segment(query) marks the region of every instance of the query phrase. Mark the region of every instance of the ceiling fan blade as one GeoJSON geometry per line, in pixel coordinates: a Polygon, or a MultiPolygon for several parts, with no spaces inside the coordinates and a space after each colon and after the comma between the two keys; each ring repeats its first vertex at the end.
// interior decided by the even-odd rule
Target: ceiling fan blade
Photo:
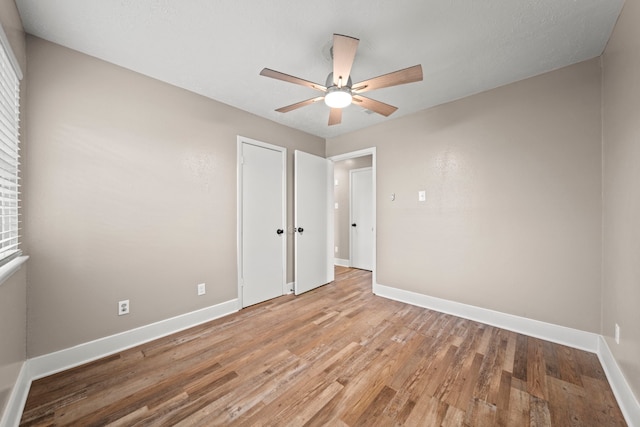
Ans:
{"type": "Polygon", "coordinates": [[[278,112],[284,113],[300,108],[304,106],[309,105],[320,100],[324,99],[324,97],[315,97],[317,98],[313,98],[293,104],[274,110],[278,112]]]}
{"type": "Polygon", "coordinates": [[[390,115],[397,110],[397,107],[359,95],[353,95],[353,103],[367,109],[382,115],[386,117],[390,115]]]}
{"type": "Polygon", "coordinates": [[[330,126],[334,125],[339,124],[341,123],[342,115],[342,109],[336,108],[331,108],[329,118],[328,125],[330,126]]]}
{"type": "Polygon", "coordinates": [[[415,82],[423,80],[422,65],[416,65],[411,67],[383,75],[358,83],[352,85],[352,92],[363,93],[372,90],[415,82]]]}
{"type": "Polygon", "coordinates": [[[339,87],[347,84],[352,66],[354,61],[357,48],[359,43],[359,39],[347,36],[336,34],[333,35],[333,74],[334,84],[339,87]]]}
{"type": "Polygon", "coordinates": [[[326,91],[326,87],[306,80],[283,73],[271,69],[265,68],[260,72],[260,75],[291,83],[292,83],[304,86],[320,91],[324,92],[326,91]]]}

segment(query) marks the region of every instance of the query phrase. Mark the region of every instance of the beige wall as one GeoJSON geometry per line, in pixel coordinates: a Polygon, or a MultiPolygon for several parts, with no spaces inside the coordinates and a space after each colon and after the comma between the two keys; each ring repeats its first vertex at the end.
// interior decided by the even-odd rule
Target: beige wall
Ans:
{"type": "MultiPolygon", "coordinates": [[[[640,313],[634,303],[640,300],[638,256],[640,252],[639,133],[640,8],[638,0],[628,0],[604,55],[602,94],[599,59],[592,60],[327,141],[326,154],[330,156],[373,146],[377,147],[378,283],[597,333],[603,333],[636,394],[640,396],[640,313]],[[620,324],[623,338],[618,346],[612,339],[614,322],[620,324]],[[427,190],[427,203],[417,202],[417,190],[427,190]],[[602,176],[601,134],[604,139],[604,180],[602,176]]],[[[235,217],[235,155],[236,134],[317,154],[325,154],[324,141],[36,38],[29,38],[28,87],[23,92],[23,136],[28,134],[28,145],[23,145],[25,250],[32,257],[27,266],[0,287],[0,409],[25,357],[25,281],[29,280],[29,356],[35,356],[236,298],[235,217]],[[133,313],[122,317],[115,316],[115,301],[129,297],[133,313]],[[209,285],[206,297],[195,297],[195,284],[204,281],[209,285]]],[[[24,72],[26,64],[25,36],[13,0],[0,0],[0,19],[24,72]]],[[[293,280],[292,239],[289,235],[288,282],[293,280]]],[[[340,258],[348,258],[348,242],[337,241],[340,258]]],[[[288,215],[291,226],[293,214],[290,202],[288,215]]]]}
{"type": "Polygon", "coordinates": [[[334,246],[338,246],[338,251],[334,257],[344,260],[350,260],[350,182],[349,171],[355,169],[368,167],[372,167],[372,155],[366,155],[361,157],[340,161],[334,163],[334,178],[339,183],[334,188],[334,201],[338,203],[338,208],[334,212],[334,246]]]}
{"type": "MultiPolygon", "coordinates": [[[[236,135],[322,155],[325,151],[324,140],[275,123],[34,37],[28,37],[28,127],[27,184],[24,190],[28,233],[25,245],[30,254],[29,279],[28,356],[33,357],[237,298],[236,247],[236,135]],[[123,299],[130,299],[131,315],[117,317],[116,303],[123,299]],[[196,296],[196,284],[206,282],[207,295],[196,296]]],[[[288,281],[292,280],[293,263],[290,255],[288,281]]],[[[288,223],[293,226],[291,209],[288,223]]]]}
{"type": "Polygon", "coordinates": [[[603,134],[604,172],[603,179],[604,201],[604,249],[602,307],[602,332],[618,363],[633,390],[636,397],[640,400],[640,181],[640,2],[636,0],[627,0],[603,57],[603,134]],[[620,344],[616,344],[613,338],[616,322],[620,327],[620,344]]]}
{"type": "Polygon", "coordinates": [[[373,146],[377,147],[377,267],[378,283],[424,294],[587,331],[600,332],[601,224],[601,178],[600,73],[599,59],[589,61],[496,89],[327,141],[327,155],[331,156],[373,146]],[[418,190],[426,190],[427,201],[422,203],[417,200],[418,190]],[[390,193],[396,193],[396,201],[390,201],[390,193]]]}
{"type": "MultiPolygon", "coordinates": [[[[4,411],[7,401],[26,358],[26,270],[24,266],[4,283],[0,283],[0,420],[4,411]]],[[[14,0],[0,0],[0,24],[8,39],[12,50],[24,74],[26,66],[25,36],[21,21],[14,0]]],[[[22,124],[23,128],[25,121],[24,113],[21,113],[22,124]]],[[[25,85],[23,80],[21,87],[22,93],[24,94],[25,85]]],[[[22,141],[23,156],[26,150],[22,141]]],[[[24,139],[24,128],[22,132],[24,139]]]]}

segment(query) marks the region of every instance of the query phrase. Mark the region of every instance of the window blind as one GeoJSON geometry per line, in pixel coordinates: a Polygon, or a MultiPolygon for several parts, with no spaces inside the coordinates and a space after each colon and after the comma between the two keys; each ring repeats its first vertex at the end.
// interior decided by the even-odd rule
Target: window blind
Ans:
{"type": "Polygon", "coordinates": [[[0,266],[19,254],[20,224],[19,144],[19,101],[20,81],[12,63],[13,55],[3,34],[0,55],[0,266]]]}

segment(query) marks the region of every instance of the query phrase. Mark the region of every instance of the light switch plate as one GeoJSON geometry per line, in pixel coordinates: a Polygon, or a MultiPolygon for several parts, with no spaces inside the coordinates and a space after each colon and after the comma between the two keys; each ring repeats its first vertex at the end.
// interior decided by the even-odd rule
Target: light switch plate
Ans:
{"type": "Polygon", "coordinates": [[[418,192],[418,200],[422,202],[425,201],[426,201],[426,191],[422,190],[418,192]]]}

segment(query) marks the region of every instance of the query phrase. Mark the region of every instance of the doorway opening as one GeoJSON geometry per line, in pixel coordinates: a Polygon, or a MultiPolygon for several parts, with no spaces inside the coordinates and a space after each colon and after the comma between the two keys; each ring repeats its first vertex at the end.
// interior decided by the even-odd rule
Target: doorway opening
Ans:
{"type": "Polygon", "coordinates": [[[330,157],[328,159],[334,162],[334,264],[338,266],[360,268],[372,271],[372,292],[376,282],[376,160],[376,149],[373,147],[330,157]],[[355,201],[351,194],[354,184],[353,179],[354,173],[363,172],[370,170],[370,188],[362,185],[362,178],[365,174],[360,175],[356,184],[362,191],[370,191],[370,200],[365,197],[355,201]],[[362,209],[367,206],[370,211],[362,218],[362,209]],[[370,254],[363,263],[362,252],[370,254]]]}

